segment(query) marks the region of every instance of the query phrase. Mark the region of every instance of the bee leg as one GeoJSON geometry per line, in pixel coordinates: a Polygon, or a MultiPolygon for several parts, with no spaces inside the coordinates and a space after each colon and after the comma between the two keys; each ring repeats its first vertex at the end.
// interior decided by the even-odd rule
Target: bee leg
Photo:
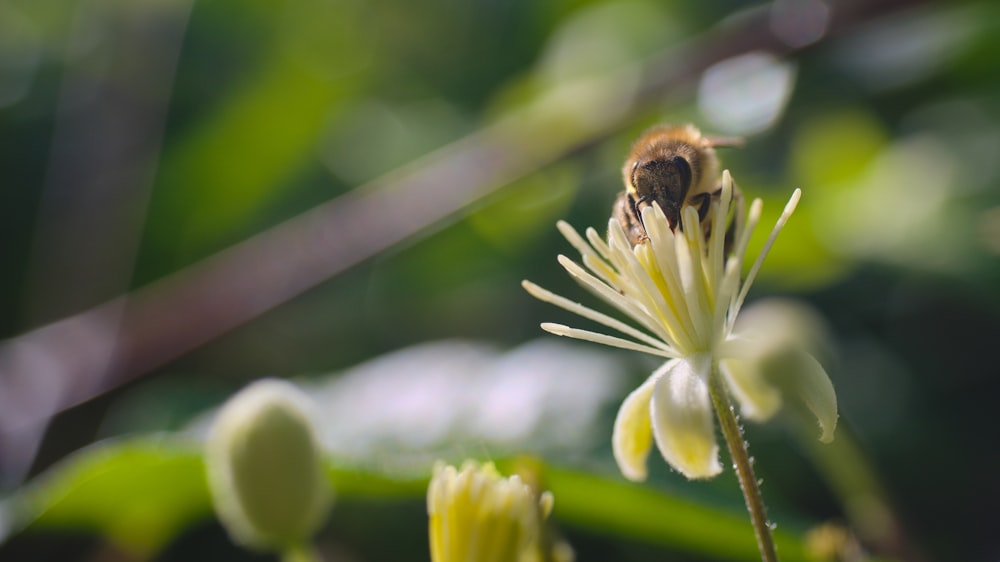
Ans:
{"type": "Polygon", "coordinates": [[[648,202],[648,197],[642,197],[637,200],[630,194],[627,194],[628,201],[631,206],[631,214],[633,219],[637,221],[639,225],[643,227],[644,231],[644,225],[642,220],[642,216],[639,207],[640,203],[648,202]]]}
{"type": "Polygon", "coordinates": [[[744,227],[743,220],[745,213],[738,211],[744,207],[745,201],[742,192],[734,183],[732,191],[732,204],[736,211],[726,233],[725,242],[726,254],[730,252],[734,244],[735,234],[744,227]]]}
{"type": "Polygon", "coordinates": [[[704,192],[695,195],[690,198],[688,205],[696,208],[698,213],[699,221],[704,235],[706,239],[710,236],[712,225],[710,220],[706,220],[709,216],[712,201],[715,197],[715,193],[704,192]]]}
{"type": "Polygon", "coordinates": [[[691,205],[696,207],[698,211],[699,222],[704,222],[709,212],[712,200],[719,192],[718,190],[714,193],[700,193],[691,197],[690,204],[691,205]]]}
{"type": "Polygon", "coordinates": [[[637,203],[631,195],[624,191],[619,194],[615,202],[612,211],[613,218],[617,220],[624,230],[628,238],[630,243],[633,247],[647,240],[646,232],[641,220],[641,216],[637,210],[637,203]]]}

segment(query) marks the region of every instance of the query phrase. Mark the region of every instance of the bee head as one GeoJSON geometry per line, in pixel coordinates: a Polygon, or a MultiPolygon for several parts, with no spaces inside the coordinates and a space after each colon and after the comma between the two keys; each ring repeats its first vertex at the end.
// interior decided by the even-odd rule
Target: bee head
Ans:
{"type": "Polygon", "coordinates": [[[678,155],[672,157],[647,160],[638,160],[634,163],[631,175],[631,183],[637,196],[636,204],[637,208],[643,203],[657,202],[667,217],[672,228],[676,226],[683,203],[692,184],[692,169],[687,159],[678,155]]]}

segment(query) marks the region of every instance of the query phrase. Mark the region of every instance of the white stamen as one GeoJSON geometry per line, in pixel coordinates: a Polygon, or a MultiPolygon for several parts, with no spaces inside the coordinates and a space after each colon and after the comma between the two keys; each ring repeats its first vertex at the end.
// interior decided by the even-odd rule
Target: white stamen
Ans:
{"type": "Polygon", "coordinates": [[[650,250],[644,243],[633,249],[625,237],[624,232],[620,227],[609,231],[615,234],[614,244],[623,243],[629,248],[620,253],[621,262],[619,266],[625,278],[630,280],[630,290],[626,290],[626,294],[642,301],[651,316],[655,315],[658,325],[663,327],[667,334],[667,341],[676,347],[682,349],[689,349],[691,345],[690,334],[686,331],[683,323],[677,321],[677,316],[671,304],[677,299],[667,300],[670,294],[665,294],[661,287],[657,285],[657,279],[663,277],[656,275],[654,269],[639,259],[639,255],[650,250]],[[618,235],[622,237],[619,242],[618,235]]]}
{"type": "Polygon", "coordinates": [[[619,348],[637,351],[660,357],[669,358],[676,358],[681,357],[679,353],[654,348],[620,338],[594,332],[569,327],[564,325],[551,323],[542,323],[541,328],[546,331],[555,335],[567,337],[601,344],[619,348]]]}
{"type": "MultiPolygon", "coordinates": [[[[763,203],[761,199],[757,198],[751,202],[745,227],[738,231],[734,249],[729,259],[731,260],[736,259],[740,267],[742,276],[742,268],[750,239],[760,219],[763,203]]],[[[731,298],[729,305],[730,311],[734,310],[738,296],[738,292],[734,292],[731,298]]]]}
{"type": "Polygon", "coordinates": [[[593,227],[589,227],[586,232],[586,237],[595,250],[596,250],[607,263],[612,261],[610,249],[607,243],[593,227]]]}
{"type": "MultiPolygon", "coordinates": [[[[682,291],[681,295],[689,311],[689,316],[686,323],[693,339],[698,342],[708,342],[704,328],[704,312],[700,304],[695,285],[696,281],[696,275],[700,276],[700,272],[696,274],[693,268],[691,252],[684,235],[675,236],[675,249],[678,260],[678,273],[682,286],[682,291]]],[[[687,348],[692,350],[697,348],[687,348]]]]}
{"type": "Polygon", "coordinates": [[[715,326],[722,326],[724,323],[725,329],[716,337],[725,337],[725,335],[731,333],[736,316],[731,314],[731,304],[740,286],[741,264],[735,258],[731,257],[726,264],[726,269],[723,278],[721,282],[713,320],[715,326]],[[728,317],[726,313],[730,313],[728,317]]]}
{"type": "Polygon", "coordinates": [[[691,259],[692,274],[694,283],[694,290],[693,295],[696,299],[698,314],[691,314],[696,320],[696,326],[699,336],[699,341],[703,342],[708,341],[711,336],[712,326],[709,319],[701,312],[708,313],[712,312],[712,306],[715,281],[706,277],[707,244],[699,220],[697,210],[690,205],[683,210],[683,219],[685,227],[684,236],[688,244],[689,250],[688,254],[691,259]]]}
{"type": "Polygon", "coordinates": [[[611,286],[618,286],[622,282],[621,277],[618,272],[605,261],[590,255],[583,255],[582,258],[583,265],[595,275],[607,284],[611,286]]]}
{"type": "Polygon", "coordinates": [[[680,286],[676,280],[670,281],[676,277],[673,271],[662,269],[657,259],[657,253],[651,237],[650,243],[637,246],[634,250],[634,255],[648,276],[646,283],[652,286],[648,289],[659,302],[657,310],[663,322],[673,336],[675,345],[684,349],[690,349],[693,344],[692,335],[688,330],[681,315],[686,315],[687,307],[682,298],[673,298],[673,295],[680,295],[680,292],[672,292],[670,286],[680,286]]]}
{"type": "Polygon", "coordinates": [[[756,198],[751,203],[747,218],[747,223],[736,243],[733,255],[737,257],[742,264],[745,261],[746,253],[753,232],[758,224],[762,214],[763,202],[760,198],[756,198]]]}
{"type": "Polygon", "coordinates": [[[559,231],[582,256],[588,256],[597,257],[595,250],[588,244],[570,224],[565,221],[559,220],[556,225],[559,231]]]}
{"type": "Polygon", "coordinates": [[[583,269],[577,264],[565,256],[559,255],[557,260],[570,274],[596,295],[616,308],[639,321],[642,325],[668,343],[673,342],[662,326],[649,313],[643,306],[646,303],[637,303],[634,298],[629,298],[604,283],[583,269]]]}
{"type": "MultiPolygon", "coordinates": [[[[655,264],[655,268],[658,274],[657,281],[663,283],[666,287],[660,287],[660,293],[671,296],[676,295],[676,298],[670,298],[668,302],[671,314],[668,318],[672,325],[679,326],[675,331],[681,331],[684,335],[684,345],[691,346],[693,335],[685,328],[691,316],[686,301],[682,298],[683,292],[683,286],[679,278],[679,269],[675,244],[675,234],[669,228],[668,222],[658,204],[654,203],[648,211],[644,211],[644,223],[648,226],[649,242],[650,246],[647,250],[647,255],[651,255],[653,259],[646,259],[651,265],[655,264]]],[[[637,256],[639,251],[637,247],[637,256]]]]}
{"type": "Polygon", "coordinates": [[[733,309],[732,315],[735,317],[738,313],[757,274],[778,235],[795,209],[801,196],[801,189],[796,188],[776,223],[747,276],[733,309]]]}
{"type": "Polygon", "coordinates": [[[724,170],[722,178],[722,192],[719,200],[711,210],[713,212],[709,251],[709,279],[719,279],[725,265],[724,244],[728,229],[727,219],[732,201],[732,180],[728,170],[724,170]]]}
{"type": "Polygon", "coordinates": [[[583,317],[594,321],[648,344],[653,347],[667,351],[674,351],[663,342],[644,333],[614,318],[553,293],[529,281],[525,280],[522,285],[528,293],[542,301],[547,302],[583,317]]]}

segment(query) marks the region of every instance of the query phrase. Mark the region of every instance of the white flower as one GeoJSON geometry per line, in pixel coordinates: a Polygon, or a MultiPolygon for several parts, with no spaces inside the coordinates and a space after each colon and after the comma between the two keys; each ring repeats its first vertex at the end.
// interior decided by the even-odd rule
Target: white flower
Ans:
{"type": "Polygon", "coordinates": [[[522,284],[531,295],[614,329],[626,338],[548,323],[541,326],[551,333],[661,356],[668,360],[624,400],[614,424],[613,447],[616,461],[626,478],[642,481],[646,476],[646,458],[654,441],[667,463],[690,479],[711,477],[722,471],[714,431],[710,377],[721,377],[746,418],[767,420],[781,407],[783,398],[802,400],[819,420],[823,441],[831,439],[837,420],[836,397],[826,372],[804,349],[794,351],[792,363],[773,360],[783,354],[763,353],[751,326],[734,331],[736,318],[765,256],[799,200],[801,192],[796,189],[745,279],[741,281],[748,241],[761,216],[762,202],[755,199],[748,210],[734,202],[731,176],[724,171],[721,196],[711,204],[711,234],[704,235],[696,209],[687,206],[682,212],[682,228],[674,232],[657,204],[642,210],[642,220],[649,240],[632,247],[620,223],[610,220],[606,242],[591,227],[584,238],[565,222],[557,224],[561,232],[581,254],[583,266],[561,255],[558,262],[582,285],[637,323],[641,329],[559,296],[527,281],[522,284]],[[734,228],[731,250],[725,240],[730,217],[734,228]],[[797,372],[788,377],[790,364],[797,372]]]}

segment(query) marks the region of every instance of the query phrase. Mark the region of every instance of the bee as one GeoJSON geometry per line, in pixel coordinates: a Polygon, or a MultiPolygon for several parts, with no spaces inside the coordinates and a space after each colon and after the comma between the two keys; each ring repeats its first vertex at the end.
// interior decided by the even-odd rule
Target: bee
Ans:
{"type": "MultiPolygon", "coordinates": [[[[672,230],[679,227],[682,209],[686,206],[696,207],[702,226],[708,235],[711,225],[708,217],[712,199],[718,198],[721,192],[721,178],[715,147],[741,146],[743,142],[740,138],[719,138],[704,136],[692,125],[677,126],[661,125],[645,131],[633,144],[622,170],[625,190],[620,193],[613,208],[613,216],[620,222],[634,247],[647,239],[640,212],[646,206],[656,202],[665,214],[672,230]]],[[[734,189],[734,198],[740,195],[734,189]]]]}

